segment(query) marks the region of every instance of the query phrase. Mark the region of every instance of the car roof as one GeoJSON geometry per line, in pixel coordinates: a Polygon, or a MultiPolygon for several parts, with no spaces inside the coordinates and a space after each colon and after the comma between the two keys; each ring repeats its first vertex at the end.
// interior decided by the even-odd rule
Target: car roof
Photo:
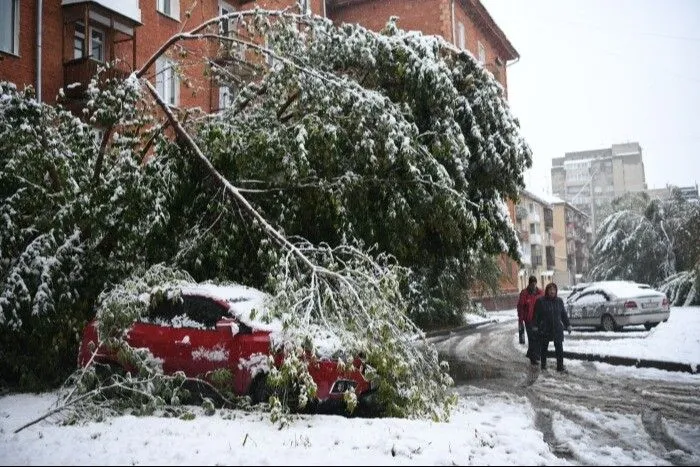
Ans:
{"type": "Polygon", "coordinates": [[[631,298],[645,296],[664,295],[663,293],[650,288],[647,284],[640,284],[630,281],[615,280],[613,281],[601,281],[592,283],[587,287],[580,291],[579,294],[583,293],[590,290],[601,290],[617,298],[631,298]]]}

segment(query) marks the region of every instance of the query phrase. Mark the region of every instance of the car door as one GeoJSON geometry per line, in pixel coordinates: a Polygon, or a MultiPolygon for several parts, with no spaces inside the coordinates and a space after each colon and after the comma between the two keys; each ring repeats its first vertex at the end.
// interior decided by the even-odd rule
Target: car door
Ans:
{"type": "Polygon", "coordinates": [[[215,324],[227,313],[226,307],[213,298],[194,295],[184,295],[183,300],[183,314],[173,331],[173,344],[177,349],[179,368],[187,375],[193,377],[207,378],[216,370],[229,367],[234,347],[232,335],[220,332],[215,324]]]}
{"type": "Polygon", "coordinates": [[[572,326],[592,326],[597,325],[600,321],[600,317],[603,314],[609,300],[605,293],[599,290],[590,290],[582,293],[572,301],[570,308],[569,315],[572,326]]]}
{"type": "Polygon", "coordinates": [[[127,333],[127,341],[132,348],[147,348],[157,358],[161,360],[164,373],[171,374],[180,368],[180,357],[175,342],[178,338],[173,327],[173,320],[183,313],[182,303],[177,300],[162,300],[158,305],[150,309],[148,315],[133,324],[127,333]]]}

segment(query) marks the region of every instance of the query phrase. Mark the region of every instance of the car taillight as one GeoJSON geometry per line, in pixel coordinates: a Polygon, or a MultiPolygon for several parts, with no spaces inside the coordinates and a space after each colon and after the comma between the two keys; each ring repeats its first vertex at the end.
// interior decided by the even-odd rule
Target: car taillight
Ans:
{"type": "Polygon", "coordinates": [[[638,307],[635,301],[627,301],[624,303],[624,307],[627,309],[633,309],[638,308],[638,307]]]}
{"type": "Polygon", "coordinates": [[[669,306],[669,302],[667,298],[664,298],[662,301],[662,305],[663,307],[667,307],[669,306]]]}

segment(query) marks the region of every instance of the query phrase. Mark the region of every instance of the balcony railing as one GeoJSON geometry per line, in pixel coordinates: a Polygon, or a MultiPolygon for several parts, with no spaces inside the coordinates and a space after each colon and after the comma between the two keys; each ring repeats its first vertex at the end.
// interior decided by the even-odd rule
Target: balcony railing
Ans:
{"type": "Polygon", "coordinates": [[[64,63],[64,91],[67,97],[72,98],[78,98],[83,97],[92,78],[97,74],[100,67],[104,68],[99,77],[100,84],[109,79],[119,79],[123,80],[128,77],[129,71],[112,66],[106,68],[104,63],[88,58],[75,59],[64,63]]]}
{"type": "Polygon", "coordinates": [[[530,244],[533,245],[542,245],[542,238],[541,234],[531,234],[530,237],[530,244]]]}

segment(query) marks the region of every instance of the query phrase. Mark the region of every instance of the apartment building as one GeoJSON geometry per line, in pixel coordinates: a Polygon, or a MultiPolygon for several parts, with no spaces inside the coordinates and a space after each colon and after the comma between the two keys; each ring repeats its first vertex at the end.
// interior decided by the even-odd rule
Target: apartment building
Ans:
{"type": "MultiPolygon", "coordinates": [[[[179,32],[195,26],[220,14],[257,7],[277,9],[297,5],[295,0],[1,0],[0,5],[0,80],[12,81],[20,87],[34,85],[40,100],[54,104],[60,88],[64,88],[68,106],[77,111],[86,101],[85,89],[99,65],[119,58],[119,63],[107,72],[107,77],[125,77],[133,70],[143,66],[162,44],[179,32]]],[[[440,35],[459,49],[470,51],[500,83],[507,96],[507,66],[520,58],[519,54],[479,0],[302,0],[302,9],[328,18],[339,24],[344,22],[357,23],[373,30],[381,30],[392,16],[398,16],[398,26],[406,30],[417,30],[429,35],[440,35]]],[[[178,57],[160,58],[147,72],[166,102],[174,106],[189,108],[198,107],[207,112],[215,111],[227,105],[236,90],[219,86],[211,74],[205,73],[206,65],[201,57],[212,56],[211,44],[197,41],[186,41],[180,54],[193,58],[180,67],[185,73],[186,79],[174,72],[178,57]]],[[[519,289],[517,264],[504,255],[500,259],[502,274],[500,288],[509,298],[506,306],[513,305],[519,289]]],[[[507,199],[510,216],[515,219],[515,203],[507,199]]]]}
{"type": "Polygon", "coordinates": [[[630,143],[614,144],[608,148],[566,153],[564,157],[552,159],[551,175],[553,193],[582,211],[589,217],[593,233],[601,219],[597,219],[596,212],[614,199],[627,193],[641,192],[647,189],[641,146],[636,142],[630,143]]]}
{"type": "Polygon", "coordinates": [[[670,199],[676,190],[682,198],[688,201],[700,202],[700,194],[697,183],[694,185],[682,187],[674,185],[667,184],[664,188],[652,189],[647,190],[647,193],[651,199],[658,199],[665,200],[670,199]]]}
{"type": "Polygon", "coordinates": [[[528,276],[538,277],[538,283],[543,286],[550,282],[555,282],[559,288],[567,288],[581,281],[588,269],[591,234],[587,215],[570,203],[553,196],[538,196],[524,189],[516,207],[516,221],[515,226],[519,237],[522,257],[522,268],[519,272],[519,281],[521,288],[527,287],[528,276]]]}
{"type": "Polygon", "coordinates": [[[553,215],[552,239],[554,255],[553,281],[557,283],[560,288],[570,287],[582,281],[589,269],[590,251],[592,232],[589,223],[589,218],[585,213],[571,204],[554,196],[551,202],[553,215]]]}
{"type": "Polygon", "coordinates": [[[521,255],[523,265],[519,272],[519,289],[527,287],[529,276],[534,276],[538,278],[538,284],[542,287],[553,280],[555,273],[555,256],[553,227],[554,223],[552,207],[548,201],[524,189],[516,207],[515,226],[520,243],[521,255]]]}

